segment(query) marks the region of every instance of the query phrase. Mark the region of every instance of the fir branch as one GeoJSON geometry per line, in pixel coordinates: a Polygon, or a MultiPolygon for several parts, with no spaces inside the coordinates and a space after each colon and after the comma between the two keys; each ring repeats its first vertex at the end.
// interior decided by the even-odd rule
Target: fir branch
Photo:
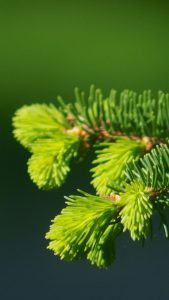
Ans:
{"type": "MultiPolygon", "coordinates": [[[[116,93],[113,89],[108,98],[104,98],[101,90],[91,86],[89,96],[86,101],[84,92],[80,93],[78,89],[75,90],[76,99],[74,104],[65,104],[63,100],[59,98],[60,107],[58,110],[54,105],[38,104],[34,104],[30,106],[25,106],[17,111],[13,119],[14,131],[14,135],[18,141],[32,152],[34,152],[33,149],[41,149],[33,146],[38,139],[42,139],[51,141],[56,140],[61,134],[65,135],[76,130],[76,134],[82,140],[85,149],[92,145],[95,140],[116,140],[120,136],[126,137],[132,139],[135,133],[134,139],[149,140],[145,150],[149,150],[157,142],[157,138],[160,134],[160,138],[166,136],[166,129],[168,129],[168,125],[166,112],[168,112],[168,94],[159,93],[160,100],[158,110],[156,108],[158,102],[151,98],[151,92],[145,92],[137,97],[135,92],[125,90],[120,95],[120,102],[116,98],[116,93]],[[146,133],[149,138],[144,137],[146,133]],[[156,128],[158,124],[158,133],[156,128]],[[154,134],[153,138],[149,137],[154,134]]],[[[93,168],[93,183],[96,188],[98,193],[103,193],[107,194],[110,190],[107,186],[109,178],[118,182],[123,176],[124,163],[135,157],[131,150],[121,157],[118,164],[118,157],[112,156],[112,160],[108,162],[105,157],[105,163],[93,168]],[[107,172],[106,179],[103,171],[104,167],[107,172]],[[121,166],[117,171],[118,165],[122,162],[121,166]],[[110,167],[115,164],[113,168],[110,167]]],[[[43,150],[38,154],[36,150],[29,163],[29,171],[34,182],[39,182],[40,175],[36,166],[36,158],[41,166],[40,170],[44,169],[46,162],[51,166],[52,156],[50,151],[49,156],[42,154],[43,150]]],[[[95,162],[99,162],[106,153],[110,155],[113,148],[116,152],[116,146],[110,145],[109,149],[102,150],[98,153],[98,157],[95,162]]],[[[46,167],[43,174],[52,170],[46,167]]],[[[41,179],[38,185],[43,186],[41,179]]],[[[51,188],[55,184],[50,184],[51,188]]]]}
{"type": "Polygon", "coordinates": [[[169,234],[169,229],[165,211],[169,204],[169,148],[168,144],[169,121],[169,94],[159,92],[155,100],[150,90],[137,95],[134,91],[125,90],[119,94],[115,90],[111,90],[109,96],[105,97],[100,89],[96,89],[92,84],[88,98],[85,97],[85,93],[75,89],[75,102],[67,104],[58,96],[59,108],[51,104],[34,104],[30,106],[25,106],[17,111],[13,119],[14,131],[15,138],[33,154],[28,163],[28,170],[32,179],[40,188],[49,189],[58,187],[64,182],[69,171],[72,159],[78,155],[80,143],[84,151],[95,144],[99,145],[96,151],[95,167],[91,170],[93,174],[92,182],[99,196],[94,196],[81,191],[82,195],[66,197],[68,206],[54,220],[49,232],[46,237],[51,240],[49,247],[57,255],[68,260],[86,258],[99,267],[107,267],[112,263],[115,257],[115,239],[123,229],[129,230],[132,240],[146,239],[151,230],[151,218],[156,210],[159,214],[167,238],[169,234]]]}
{"type": "Polygon", "coordinates": [[[81,126],[92,134],[97,135],[100,130],[104,130],[113,135],[117,132],[124,135],[131,136],[133,135],[141,137],[146,136],[163,139],[168,137],[169,125],[168,119],[169,113],[169,94],[166,94],[160,91],[156,99],[152,96],[152,92],[150,90],[144,91],[141,95],[129,90],[125,90],[118,94],[115,90],[111,89],[109,96],[105,97],[100,89],[96,89],[93,84],[90,89],[89,96],[85,98],[85,93],[80,91],[77,87],[75,90],[75,103],[67,104],[59,95],[58,101],[61,106],[65,116],[71,116],[74,126],[81,126]]]}

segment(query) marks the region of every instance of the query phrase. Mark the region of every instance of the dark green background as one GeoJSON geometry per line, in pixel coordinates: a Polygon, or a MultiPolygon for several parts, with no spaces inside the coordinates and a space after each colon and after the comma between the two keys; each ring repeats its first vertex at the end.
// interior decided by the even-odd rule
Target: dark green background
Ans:
{"type": "Polygon", "coordinates": [[[46,249],[47,243],[44,239],[44,235],[48,228],[51,220],[64,206],[63,195],[68,195],[73,192],[79,187],[90,191],[88,169],[90,163],[86,162],[79,166],[75,166],[72,174],[65,185],[59,191],[47,192],[39,191],[29,178],[26,172],[26,162],[29,155],[12,137],[11,118],[17,108],[26,103],[39,102],[55,102],[56,96],[60,94],[69,101],[73,101],[73,88],[78,85],[87,92],[90,83],[94,83],[107,93],[112,86],[118,90],[129,88],[138,91],[150,88],[156,93],[159,89],[169,92],[169,6],[167,1],[67,1],[6,1],[0,1],[0,132],[1,140],[0,144],[1,204],[1,237],[1,266],[0,299],[24,300],[77,299],[96,299],[100,300],[107,299],[121,300],[132,299],[157,299],[167,300],[169,296],[169,243],[164,238],[162,234],[155,233],[153,242],[148,241],[143,250],[139,244],[130,242],[127,235],[118,239],[117,250],[117,260],[113,266],[106,271],[97,269],[86,262],[62,262],[46,249]]]}

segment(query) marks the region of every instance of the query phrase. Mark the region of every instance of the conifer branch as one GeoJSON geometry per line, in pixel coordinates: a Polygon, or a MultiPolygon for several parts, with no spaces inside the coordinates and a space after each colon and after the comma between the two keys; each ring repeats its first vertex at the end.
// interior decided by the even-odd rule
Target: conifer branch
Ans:
{"type": "Polygon", "coordinates": [[[49,248],[62,258],[69,260],[86,258],[99,267],[107,267],[115,260],[115,240],[120,233],[127,230],[133,240],[140,240],[145,239],[151,234],[153,214],[158,213],[160,218],[160,223],[163,227],[167,239],[169,235],[169,229],[166,211],[169,205],[169,94],[160,91],[155,99],[150,90],[145,91],[141,94],[137,94],[133,91],[125,90],[119,94],[115,90],[111,90],[109,95],[105,97],[100,89],[96,89],[92,84],[88,97],[76,87],[75,92],[75,101],[71,104],[58,97],[58,106],[42,104],[35,104],[23,107],[17,111],[13,119],[14,133],[15,138],[25,147],[29,150],[32,155],[28,162],[28,171],[32,180],[39,188],[48,189],[58,188],[64,183],[70,168],[71,160],[90,148],[94,148],[96,157],[93,162],[94,166],[91,170],[92,174],[92,183],[98,196],[92,195],[82,191],[80,196],[66,197],[67,205],[58,216],[54,219],[50,229],[46,236],[50,241],[49,248]]]}
{"type": "Polygon", "coordinates": [[[150,90],[144,91],[141,95],[129,90],[125,90],[119,94],[114,90],[112,89],[108,97],[103,96],[101,89],[95,89],[94,85],[92,85],[88,97],[86,97],[84,92],[80,92],[78,88],[75,89],[75,103],[67,104],[59,95],[58,100],[65,115],[70,117],[73,124],[76,125],[81,126],[92,134],[96,134],[102,130],[104,130],[111,134],[114,132],[121,135],[133,136],[146,136],[163,139],[168,137],[169,125],[168,119],[169,111],[169,95],[159,91],[157,98],[154,98],[150,90]]]}

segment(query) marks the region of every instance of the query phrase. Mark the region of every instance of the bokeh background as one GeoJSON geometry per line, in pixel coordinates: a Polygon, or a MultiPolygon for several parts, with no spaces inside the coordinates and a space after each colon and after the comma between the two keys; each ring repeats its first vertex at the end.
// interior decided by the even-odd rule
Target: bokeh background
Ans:
{"type": "Polygon", "coordinates": [[[26,170],[26,164],[29,154],[13,139],[12,132],[11,119],[16,109],[25,104],[51,102],[55,103],[57,94],[61,94],[67,101],[73,101],[73,87],[78,86],[87,92],[91,83],[102,88],[105,94],[113,87],[119,90],[127,88],[139,91],[149,88],[156,94],[157,90],[169,91],[169,8],[168,1],[56,1],[49,0],[45,1],[16,1],[0,0],[0,152],[0,163],[1,233],[0,238],[1,246],[0,299],[24,300],[37,299],[45,300],[56,299],[60,300],[71,299],[85,300],[96,299],[100,300],[107,299],[121,300],[134,299],[140,300],[144,299],[169,300],[169,242],[157,231],[154,235],[153,241],[148,241],[143,249],[139,244],[130,242],[127,235],[119,239],[117,245],[117,259],[114,265],[107,270],[100,270],[86,262],[62,262],[46,249],[47,243],[44,238],[45,233],[48,229],[51,219],[61,210],[64,205],[63,195],[72,194],[79,187],[90,191],[88,170],[90,161],[73,167],[73,172],[64,186],[57,191],[47,192],[40,191],[30,180],[26,170]]]}

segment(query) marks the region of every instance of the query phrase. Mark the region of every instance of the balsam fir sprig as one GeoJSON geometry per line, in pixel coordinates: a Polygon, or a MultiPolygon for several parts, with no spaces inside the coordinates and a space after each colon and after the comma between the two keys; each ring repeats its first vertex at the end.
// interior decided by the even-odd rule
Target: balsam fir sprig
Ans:
{"type": "Polygon", "coordinates": [[[77,156],[81,156],[91,148],[95,149],[95,158],[91,172],[91,182],[96,190],[96,196],[80,191],[81,195],[66,197],[67,205],[58,216],[54,219],[46,238],[50,240],[48,248],[53,250],[55,254],[66,260],[81,259],[88,259],[99,267],[108,267],[115,259],[115,240],[122,232],[127,230],[133,240],[144,240],[152,234],[152,216],[158,212],[166,237],[168,238],[167,208],[169,204],[169,145],[168,141],[169,129],[169,95],[159,91],[157,99],[153,97],[151,91],[146,91],[138,95],[134,91],[124,90],[120,95],[112,89],[108,97],[104,97],[101,90],[96,89],[92,84],[88,98],[76,88],[74,103],[67,103],[59,96],[57,107],[52,104],[35,104],[23,107],[17,111],[13,119],[14,131],[15,138],[25,147],[29,150],[32,155],[28,162],[28,171],[32,180],[39,188],[46,189],[58,188],[65,182],[71,163],[77,156]]]}

